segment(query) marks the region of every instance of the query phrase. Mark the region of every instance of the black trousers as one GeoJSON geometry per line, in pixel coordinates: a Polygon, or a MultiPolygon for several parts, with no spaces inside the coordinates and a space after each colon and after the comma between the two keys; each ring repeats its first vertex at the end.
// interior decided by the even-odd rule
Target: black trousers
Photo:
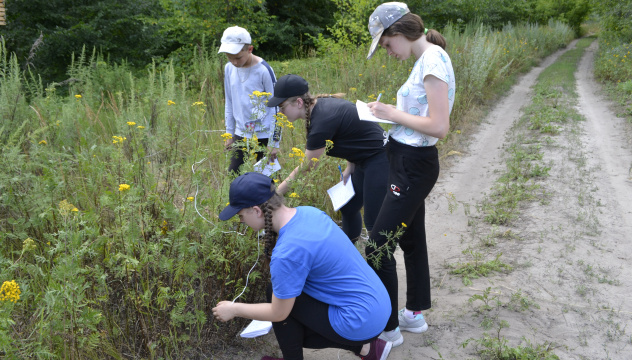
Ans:
{"type": "MultiPolygon", "coordinates": [[[[244,162],[244,158],[245,154],[241,146],[233,145],[233,149],[231,153],[231,162],[228,169],[228,173],[232,172],[239,173],[239,168],[244,162]]],[[[268,138],[258,139],[259,145],[266,146],[268,145],[268,138]]],[[[257,161],[264,157],[264,151],[259,151],[255,153],[257,161]]],[[[235,142],[243,140],[244,138],[238,135],[234,135],[235,142]]]]}
{"type": "MultiPolygon", "coordinates": [[[[402,144],[391,138],[388,145],[389,172],[387,193],[370,236],[378,249],[387,242],[387,233],[394,233],[405,225],[405,231],[398,241],[403,252],[407,279],[406,308],[417,311],[431,308],[430,281],[425,229],[425,199],[436,183],[439,173],[438,153],[436,147],[414,147],[402,144]]],[[[394,330],[398,325],[398,283],[395,257],[381,256],[379,263],[376,267],[370,259],[375,247],[367,246],[365,251],[369,259],[369,265],[373,267],[385,286],[390,296],[392,311],[384,331],[394,330]]],[[[390,241],[387,246],[393,252],[396,247],[396,243],[390,241]]]]}
{"type": "Polygon", "coordinates": [[[364,221],[367,231],[371,231],[374,225],[383,202],[384,197],[386,193],[388,176],[388,159],[385,151],[383,151],[361,162],[355,163],[355,170],[351,177],[355,193],[355,196],[345,205],[340,209],[342,217],[342,229],[351,240],[355,239],[361,234],[362,228],[362,219],[361,210],[364,206],[364,221]]]}
{"type": "MultiPolygon", "coordinates": [[[[272,323],[275,334],[285,360],[303,360],[303,348],[319,349],[328,348],[337,348],[347,350],[359,354],[363,345],[372,341],[377,337],[361,341],[354,341],[346,339],[335,332],[329,320],[328,310],[330,305],[317,300],[302,292],[296,299],[289,316],[284,321],[272,323]]],[[[272,287],[269,283],[267,290],[268,303],[272,301],[272,287]]]]}

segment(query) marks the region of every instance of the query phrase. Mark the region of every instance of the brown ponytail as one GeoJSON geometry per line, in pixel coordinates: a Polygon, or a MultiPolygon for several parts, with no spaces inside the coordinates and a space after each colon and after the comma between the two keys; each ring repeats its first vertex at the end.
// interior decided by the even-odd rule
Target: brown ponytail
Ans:
{"type": "Polygon", "coordinates": [[[390,37],[397,35],[402,35],[410,41],[414,41],[418,39],[423,35],[426,34],[426,39],[431,43],[440,46],[445,50],[447,45],[446,40],[438,31],[424,28],[423,20],[418,15],[411,13],[407,13],[385,30],[382,35],[390,37]]]}

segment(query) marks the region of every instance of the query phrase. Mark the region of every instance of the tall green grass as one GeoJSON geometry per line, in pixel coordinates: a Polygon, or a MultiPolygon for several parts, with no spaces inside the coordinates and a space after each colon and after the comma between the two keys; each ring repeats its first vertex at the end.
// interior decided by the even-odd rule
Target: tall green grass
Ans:
{"type": "MultiPolygon", "coordinates": [[[[232,343],[244,320],[223,324],[212,319],[211,308],[220,300],[233,299],[243,291],[247,275],[261,252],[254,233],[235,221],[219,222],[217,216],[228,200],[228,154],[223,151],[223,58],[213,49],[194,48],[194,62],[184,70],[170,64],[163,66],[149,65],[144,76],[136,76],[124,65],[111,65],[96,53],[82,51],[74,60],[65,83],[42,85],[36,74],[21,71],[17,60],[0,44],[0,267],[0,282],[16,280],[22,292],[18,302],[0,301],[0,355],[9,358],[189,358],[204,354],[212,357],[214,350],[232,343]]],[[[570,29],[554,22],[548,26],[509,26],[502,32],[493,32],[478,23],[467,27],[462,34],[450,28],[445,31],[457,78],[457,98],[452,119],[452,136],[473,120],[472,109],[487,106],[506,86],[506,79],[525,70],[543,56],[565,45],[573,37],[570,29]]],[[[392,102],[412,67],[412,62],[399,63],[381,51],[370,61],[366,61],[366,48],[335,52],[324,57],[271,63],[279,77],[287,73],[298,73],[310,82],[313,93],[346,92],[349,101],[374,99],[380,92],[384,102],[392,102]]],[[[337,159],[323,157],[317,170],[296,180],[289,205],[315,205],[337,218],[324,191],[338,180],[337,159]]],[[[304,128],[297,122],[295,128],[284,127],[281,161],[284,166],[277,178],[282,178],[303,160],[293,148],[304,149],[304,128]]],[[[262,301],[268,273],[259,265],[250,272],[248,287],[239,301],[262,301]]],[[[253,170],[251,160],[244,170],[253,170]]]]}
{"type": "Polygon", "coordinates": [[[627,118],[628,122],[632,122],[632,44],[624,38],[615,34],[606,32],[600,35],[599,40],[599,49],[595,58],[595,76],[605,85],[604,87],[609,97],[618,103],[619,107],[619,114],[627,118]]]}

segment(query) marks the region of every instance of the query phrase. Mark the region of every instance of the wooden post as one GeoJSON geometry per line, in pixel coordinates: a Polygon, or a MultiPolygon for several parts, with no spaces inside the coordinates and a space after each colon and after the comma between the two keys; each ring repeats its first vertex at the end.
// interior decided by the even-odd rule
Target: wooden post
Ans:
{"type": "Polygon", "coordinates": [[[5,6],[5,2],[4,0],[0,0],[0,25],[6,25],[6,17],[5,6]]]}

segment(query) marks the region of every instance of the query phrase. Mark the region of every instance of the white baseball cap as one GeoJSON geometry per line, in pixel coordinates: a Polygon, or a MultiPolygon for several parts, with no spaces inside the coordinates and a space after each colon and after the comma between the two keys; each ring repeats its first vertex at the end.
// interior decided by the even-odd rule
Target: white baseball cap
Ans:
{"type": "Polygon", "coordinates": [[[227,53],[235,55],[241,51],[246,44],[251,44],[252,40],[250,35],[247,30],[241,27],[237,26],[226,28],[221,39],[221,45],[219,49],[218,53],[227,53]]]}
{"type": "Polygon", "coordinates": [[[370,59],[376,50],[378,43],[385,29],[389,28],[394,23],[406,14],[410,12],[406,4],[399,2],[387,2],[378,6],[370,16],[368,25],[369,31],[373,39],[367,58],[370,59]]]}

